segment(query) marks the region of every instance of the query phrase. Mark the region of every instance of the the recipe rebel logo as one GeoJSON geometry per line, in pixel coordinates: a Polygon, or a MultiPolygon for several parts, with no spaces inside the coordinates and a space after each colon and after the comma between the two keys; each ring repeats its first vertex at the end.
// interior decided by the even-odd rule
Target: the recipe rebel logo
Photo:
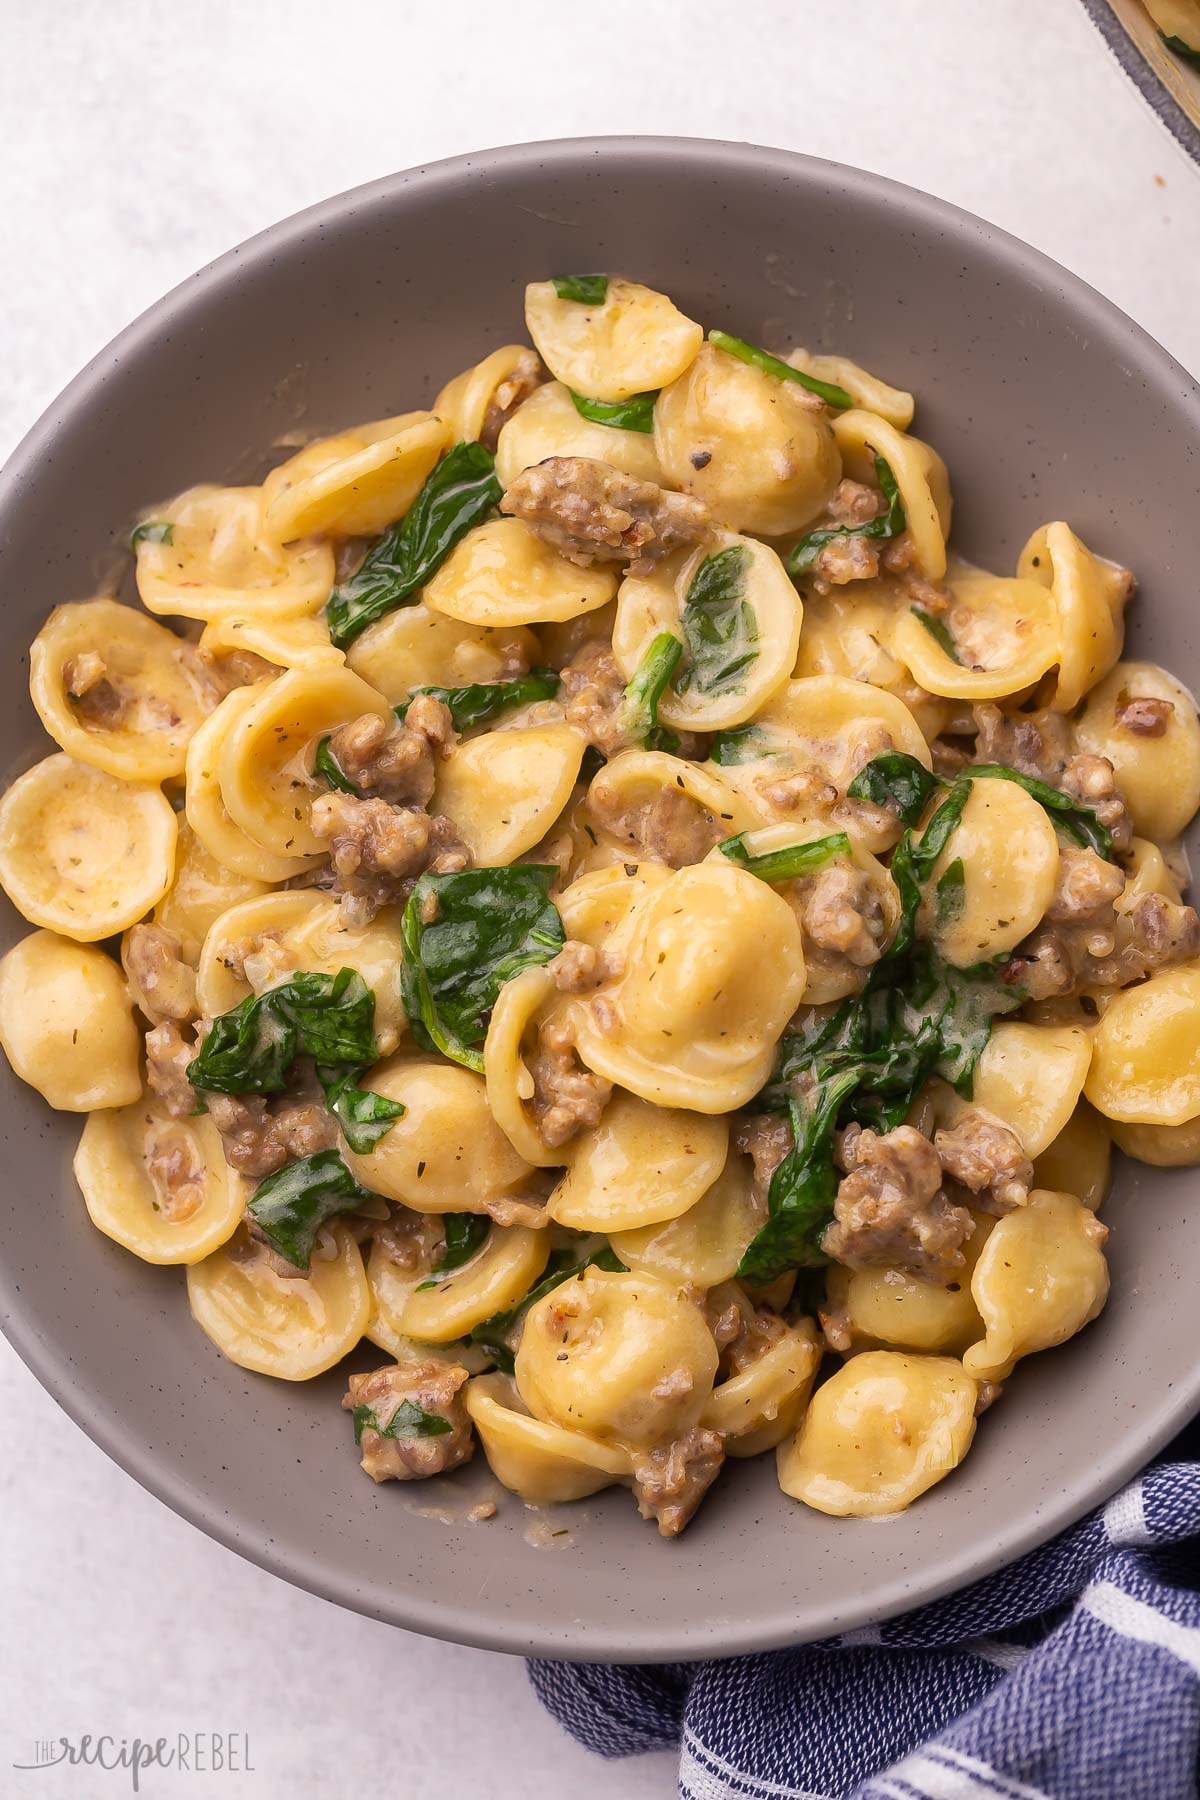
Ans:
{"type": "Polygon", "coordinates": [[[87,1733],[76,1737],[60,1736],[35,1741],[32,1760],[13,1761],[12,1768],[17,1771],[32,1772],[58,1767],[126,1773],[132,1793],[140,1793],[142,1775],[151,1769],[206,1776],[254,1774],[248,1733],[202,1732],[161,1736],[151,1740],[87,1733]]]}

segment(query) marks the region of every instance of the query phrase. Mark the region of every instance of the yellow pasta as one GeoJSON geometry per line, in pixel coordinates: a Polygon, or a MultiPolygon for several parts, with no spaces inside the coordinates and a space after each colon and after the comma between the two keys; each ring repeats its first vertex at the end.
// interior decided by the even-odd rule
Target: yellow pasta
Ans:
{"type": "Polygon", "coordinates": [[[1058,616],[1060,644],[1059,664],[1051,703],[1057,711],[1071,712],[1096,682],[1106,675],[1121,654],[1124,632],[1124,607],[1133,587],[1127,572],[1094,556],[1063,521],[1055,521],[1035,532],[1022,551],[1017,570],[1020,579],[1039,581],[1051,591],[1058,616]]]}
{"type": "Polygon", "coordinates": [[[1200,805],[1200,727],[1193,695],[1172,674],[1150,663],[1121,662],[1089,694],[1075,729],[1082,747],[1112,762],[1116,781],[1126,801],[1135,832],[1158,843],[1178,836],[1200,805]],[[1154,701],[1160,710],[1148,733],[1137,717],[1136,701],[1154,701]]]}
{"type": "Polygon", "coordinates": [[[943,958],[953,967],[967,968],[1018,945],[1042,919],[1054,893],[1060,864],[1056,835],[1044,809],[1017,784],[996,778],[974,780],[959,825],[935,862],[923,904],[927,934],[943,958]],[[939,885],[945,882],[952,864],[962,862],[963,880],[954,906],[939,905],[939,885]]]}
{"type": "Polygon", "coordinates": [[[511,1382],[501,1375],[480,1376],[468,1385],[465,1406],[478,1431],[494,1475],[531,1506],[582,1499],[631,1475],[630,1454],[618,1445],[535,1418],[514,1404],[516,1398],[511,1382]]]}
{"type": "Polygon", "coordinates": [[[933,447],[905,433],[875,411],[852,408],[835,416],[832,429],[846,474],[864,483],[873,480],[875,457],[882,457],[891,469],[903,505],[906,525],[921,572],[936,581],[946,573],[946,542],[950,527],[952,505],[946,465],[933,447]]]}
{"type": "Polygon", "coordinates": [[[56,1111],[90,1112],[103,1108],[127,1106],[140,1098],[139,1039],[122,973],[111,957],[90,945],[78,943],[42,930],[25,937],[0,959],[0,1045],[18,1077],[36,1089],[56,1111]]]}
{"type": "Polygon", "coordinates": [[[900,616],[895,627],[894,649],[919,684],[931,693],[960,700],[983,701],[1019,696],[1059,660],[1063,637],[1051,595],[1037,582],[964,570],[949,577],[951,604],[943,617],[933,622],[947,631],[956,651],[953,657],[914,610],[900,616]]]}
{"type": "MultiPolygon", "coordinates": [[[[1103,1204],[1110,1183],[1113,1128],[1082,1098],[1070,1119],[1050,1144],[1034,1160],[1034,1184],[1039,1188],[1076,1193],[1083,1203],[1095,1211],[1103,1204]]],[[[1171,1132],[1169,1127],[1129,1127],[1121,1129],[1135,1132],[1171,1132]]]]}
{"type": "Polygon", "coordinates": [[[727,1455],[748,1458],[774,1447],[796,1431],[808,1401],[821,1359],[815,1328],[809,1320],[801,1320],[797,1326],[785,1330],[757,1359],[715,1386],[700,1420],[703,1426],[724,1435],[727,1455]]]}
{"type": "Polygon", "coordinates": [[[967,1373],[981,1380],[1004,1381],[1020,1357],[1064,1343],[1098,1315],[1108,1295],[1109,1277],[1102,1246],[1108,1232],[1074,1194],[1044,1190],[1031,1193],[1028,1203],[997,1222],[982,1250],[971,1279],[972,1296],[985,1325],[985,1337],[966,1351],[962,1363],[967,1373]]]}
{"type": "Polygon", "coordinates": [[[14,782],[0,798],[0,884],[19,912],[32,923],[82,942],[96,941],[122,931],[152,909],[168,890],[173,877],[178,829],[176,815],[158,786],[126,781],[60,753],[47,758],[14,782]]]}
{"type": "Polygon", "coordinates": [[[334,556],[328,544],[305,542],[281,548],[265,532],[262,491],[255,488],[222,488],[202,486],[190,490],[164,510],[156,524],[168,526],[170,534],[152,533],[136,544],[138,593],[149,612],[211,622],[231,617],[288,618],[316,611],[328,598],[334,583],[334,556]]]}
{"type": "Polygon", "coordinates": [[[869,1351],[855,1357],[816,1392],[797,1436],[777,1451],[780,1484],[786,1493],[821,1512],[838,1516],[873,1517],[900,1511],[957,1467],[970,1447],[975,1431],[976,1381],[951,1358],[907,1355],[892,1351],[869,1351]]]}
{"type": "Polygon", "coordinates": [[[210,710],[214,696],[211,681],[191,645],[132,609],[104,598],[56,607],[30,648],[30,693],[42,723],[60,747],[78,760],[125,779],[155,782],[183,774],[188,741],[210,710]]]}
{"type": "Polygon", "coordinates": [[[376,1266],[384,1253],[379,1245],[373,1250],[368,1272],[375,1298],[376,1313],[390,1332],[428,1344],[453,1344],[489,1317],[515,1307],[543,1273],[550,1249],[547,1233],[520,1226],[492,1227],[483,1247],[473,1259],[440,1281],[420,1267],[407,1280],[397,1269],[391,1280],[381,1280],[376,1266]]]}
{"type": "Polygon", "coordinates": [[[87,1121],[74,1160],[74,1171],[93,1225],[144,1261],[157,1264],[194,1264],[214,1252],[234,1234],[250,1193],[249,1184],[226,1163],[218,1132],[205,1116],[176,1120],[140,1102],[117,1110],[92,1112],[87,1121]]]}
{"type": "Polygon", "coordinates": [[[1079,1102],[1091,1060],[1092,1048],[1088,1033],[1077,1027],[1026,1024],[1006,1020],[995,1025],[976,1068],[972,1101],[1001,1119],[1014,1130],[1030,1159],[1040,1156],[1066,1128],[1079,1102]]]}
{"type": "Polygon", "coordinates": [[[812,523],[830,499],[842,472],[835,436],[826,417],[797,384],[771,376],[707,344],[682,375],[662,392],[655,406],[655,449],[667,483],[706,503],[719,523],[731,530],[777,538],[812,523]]]}
{"type": "Polygon", "coordinates": [[[728,1130],[723,1120],[656,1107],[627,1093],[616,1092],[599,1125],[569,1146],[568,1168],[550,1200],[549,1213],[558,1223],[580,1231],[610,1234],[655,1226],[686,1213],[721,1175],[728,1149],[728,1130]]]}
{"type": "Polygon", "coordinates": [[[542,621],[564,621],[596,610],[611,601],[617,588],[614,572],[603,567],[581,568],[542,543],[519,519],[501,518],[479,526],[465,536],[424,589],[424,600],[429,609],[478,629],[527,626],[542,621]]]}
{"type": "Polygon", "coordinates": [[[480,627],[449,617],[420,603],[393,612],[369,627],[351,644],[346,659],[351,669],[394,705],[407,700],[413,688],[495,682],[538,661],[538,644],[532,633],[524,627],[480,627]]]}
{"type": "Polygon", "coordinates": [[[663,387],[680,376],[695,358],[703,340],[703,328],[680,312],[666,295],[616,276],[608,278],[604,300],[597,305],[559,297],[554,281],[531,282],[525,292],[525,318],[531,337],[541,356],[558,380],[583,396],[604,401],[615,401],[663,387]]]}
{"type": "Polygon", "coordinates": [[[731,1156],[719,1176],[686,1210],[664,1222],[614,1231],[611,1240],[616,1253],[631,1269],[669,1281],[693,1281],[707,1289],[732,1278],[763,1220],[763,1209],[756,1198],[744,1159],[731,1156]]]}
{"type": "Polygon", "coordinates": [[[174,881],[154,909],[153,920],[178,937],[184,961],[193,966],[198,963],[203,943],[214,921],[238,902],[259,898],[269,892],[269,881],[234,872],[220,865],[185,819],[179,822],[174,881]]]}
{"type": "Polygon", "coordinates": [[[1200,967],[1188,966],[1158,973],[1147,982],[1118,995],[1106,1009],[1094,1032],[1092,1061],[1085,1087],[1088,1100],[1105,1117],[1125,1123],[1178,1127],[1200,1115],[1200,967]]]}
{"type": "Polygon", "coordinates": [[[505,866],[530,850],[545,836],[565,807],[578,776],[586,741],[567,724],[554,723],[539,727],[502,729],[485,733],[460,746],[439,770],[433,806],[456,820],[460,834],[478,865],[505,866]]]}
{"type": "Polygon", "coordinates": [[[310,444],[272,472],[264,482],[262,494],[264,532],[281,545],[314,535],[372,536],[405,514],[442,453],[449,448],[453,437],[449,425],[434,413],[416,412],[371,423],[310,444]]]}
{"type": "Polygon", "coordinates": [[[652,434],[600,424],[583,417],[576,408],[569,389],[557,380],[540,386],[502,427],[497,444],[496,471],[503,486],[507,488],[527,468],[554,456],[586,457],[601,460],[639,480],[659,482],[662,476],[652,434]]]}
{"type": "Polygon", "coordinates": [[[219,756],[228,737],[271,684],[269,680],[232,690],[194,735],[188,748],[185,799],[186,821],[214,862],[236,875],[269,882],[282,882],[314,866],[316,857],[271,852],[248,835],[229,813],[222,798],[219,775],[219,756]]]}
{"type": "Polygon", "coordinates": [[[187,1287],[193,1318],[221,1353],[242,1368],[295,1382],[314,1378],[341,1360],[361,1338],[370,1314],[370,1295],[359,1247],[345,1226],[334,1226],[331,1239],[332,1256],[314,1256],[310,1273],[303,1279],[277,1274],[266,1257],[238,1237],[187,1269],[187,1287]]]}

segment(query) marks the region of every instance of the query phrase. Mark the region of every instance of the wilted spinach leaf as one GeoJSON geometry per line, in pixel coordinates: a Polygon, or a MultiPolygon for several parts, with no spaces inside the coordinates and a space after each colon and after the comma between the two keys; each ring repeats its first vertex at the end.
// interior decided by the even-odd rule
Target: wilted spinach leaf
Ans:
{"type": "Polygon", "coordinates": [[[607,298],[608,274],[582,274],[578,275],[557,276],[551,278],[558,298],[592,306],[602,306],[607,298]]]}
{"type": "Polygon", "coordinates": [[[408,699],[395,708],[396,716],[403,721],[413,700],[417,695],[429,695],[443,702],[450,710],[455,729],[461,732],[490,721],[506,711],[556,697],[562,679],[557,671],[547,668],[539,668],[504,682],[472,684],[453,688],[426,686],[416,687],[408,699]]]}
{"type": "Polygon", "coordinates": [[[904,824],[911,826],[918,822],[929,800],[942,783],[915,758],[902,751],[890,751],[879,754],[854,777],[847,790],[849,797],[881,807],[889,807],[896,811],[904,824]]]}
{"type": "Polygon", "coordinates": [[[914,606],[910,609],[912,614],[925,629],[952,662],[961,666],[961,658],[954,640],[945,621],[941,618],[918,606],[914,606]]]}
{"type": "Polygon", "coordinates": [[[674,683],[677,694],[694,691],[708,697],[741,691],[746,670],[758,655],[758,625],[754,610],[744,597],[751,554],[745,545],[732,545],[703,559],[690,584],[680,619],[687,658],[674,683]]]}
{"type": "Polygon", "coordinates": [[[964,772],[968,777],[1001,779],[1010,781],[1021,787],[1049,813],[1055,827],[1079,846],[1090,848],[1107,860],[1113,860],[1113,842],[1111,832],[1101,822],[1095,812],[1049,784],[1003,765],[995,764],[975,764],[964,772]]]}
{"type": "Polygon", "coordinates": [[[402,604],[412,603],[416,589],[425,584],[467,531],[487,517],[502,496],[492,454],[479,442],[458,442],[433,469],[406,515],[372,543],[359,570],[335,588],[327,604],[326,615],[332,640],[338,648],[345,650],[370,624],[402,604]]]}
{"type": "Polygon", "coordinates": [[[1192,45],[1178,35],[1160,32],[1164,45],[1176,55],[1200,70],[1200,48],[1192,45]]]}
{"type": "Polygon", "coordinates": [[[357,971],[345,967],[335,975],[304,972],[243,1002],[214,1020],[195,1059],[188,1066],[187,1077],[195,1088],[232,1094],[281,1092],[286,1089],[288,1072],[297,1055],[312,1055],[320,1064],[365,1067],[378,1059],[374,1031],[375,995],[357,971]]]}
{"type": "Polygon", "coordinates": [[[566,941],[561,919],[548,891],[558,872],[553,866],[516,865],[503,868],[481,868],[445,875],[425,874],[419,879],[405,907],[402,923],[402,995],[411,1030],[420,1047],[434,1050],[480,1073],[484,1067],[481,1049],[500,986],[526,968],[552,960],[566,941]]]}
{"type": "Polygon", "coordinates": [[[130,547],[136,549],[139,544],[146,543],[172,545],[174,526],[172,522],[146,521],[136,526],[130,537],[130,547]]]}
{"type": "Polygon", "coordinates": [[[777,378],[793,382],[816,394],[832,408],[845,411],[855,405],[852,396],[839,385],[826,382],[812,376],[746,341],[720,330],[714,329],[708,333],[709,341],[721,350],[777,378]]]}
{"type": "Polygon", "coordinates": [[[357,1182],[336,1149],[328,1149],[289,1164],[260,1183],[246,1208],[265,1238],[285,1261],[306,1270],[310,1267],[312,1249],[319,1229],[335,1214],[353,1210],[377,1197],[357,1182]]]}
{"type": "Polygon", "coordinates": [[[404,1104],[360,1087],[356,1084],[364,1071],[356,1068],[332,1069],[318,1066],[317,1074],[325,1093],[326,1105],[337,1119],[349,1146],[356,1154],[367,1154],[405,1112],[404,1104]]]}
{"type": "Polygon", "coordinates": [[[674,751],[679,745],[678,737],[658,724],[659,702],[683,654],[683,643],[671,632],[662,632],[654,637],[625,690],[624,719],[626,729],[649,749],[674,751]]]}
{"type": "Polygon", "coordinates": [[[393,1440],[444,1435],[450,1433],[453,1427],[450,1421],[440,1414],[428,1412],[412,1399],[403,1399],[385,1426],[381,1425],[373,1407],[369,1405],[356,1406],[352,1412],[355,1445],[360,1445],[364,1431],[369,1429],[382,1438],[393,1440]]]}
{"type": "Polygon", "coordinates": [[[417,1292],[435,1287],[448,1275],[472,1260],[488,1238],[492,1222],[488,1216],[468,1213],[450,1213],[442,1216],[441,1220],[444,1236],[444,1248],[441,1260],[432,1270],[431,1277],[418,1285],[417,1292]]]}
{"type": "Polygon", "coordinates": [[[759,855],[750,855],[745,846],[745,833],[724,840],[717,846],[721,853],[738,866],[768,882],[774,882],[800,878],[813,872],[837,856],[850,854],[850,840],[846,833],[838,832],[819,839],[810,840],[759,855]]]}
{"type": "Polygon", "coordinates": [[[571,390],[571,397],[576,410],[585,419],[607,426],[649,434],[654,430],[654,406],[658,396],[658,390],[637,394],[620,401],[601,401],[580,395],[571,390]]]}

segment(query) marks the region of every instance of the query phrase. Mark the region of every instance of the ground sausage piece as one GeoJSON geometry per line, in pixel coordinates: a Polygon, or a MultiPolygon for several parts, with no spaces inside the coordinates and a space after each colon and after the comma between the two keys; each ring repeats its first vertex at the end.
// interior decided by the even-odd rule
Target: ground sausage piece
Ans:
{"type": "Polygon", "coordinates": [[[1112,904],[1124,892],[1125,876],[1115,864],[1104,859],[1091,849],[1063,846],[1060,850],[1056,888],[1045,917],[1052,922],[1073,924],[1111,922],[1113,918],[1112,904]]]}
{"type": "Polygon", "coordinates": [[[182,1022],[194,1018],[196,1010],[196,982],[194,970],[183,960],[181,941],[176,934],[155,923],[143,922],[132,927],[122,944],[122,961],[137,1003],[148,1018],[157,1023],[167,1020],[182,1022]]]}
{"type": "Polygon", "coordinates": [[[1070,754],[1070,726],[1062,715],[1045,710],[1027,714],[1005,714],[997,707],[989,703],[975,706],[973,712],[976,728],[975,759],[984,763],[998,763],[1032,777],[1055,783],[1065,767],[1070,754]]]}
{"type": "Polygon", "coordinates": [[[850,864],[841,864],[822,871],[806,885],[801,910],[801,923],[806,936],[817,949],[845,959],[858,968],[868,967],[879,959],[886,928],[879,894],[865,872],[850,864]]]}
{"type": "Polygon", "coordinates": [[[186,1117],[195,1114],[198,1104],[198,1096],[188,1080],[186,1070],[196,1055],[196,1047],[185,1040],[177,1023],[168,1020],[154,1027],[146,1036],[147,1085],[164,1110],[173,1117],[186,1117]]]}
{"type": "Polygon", "coordinates": [[[151,1119],[146,1130],[146,1166],[160,1213],[173,1224],[193,1217],[203,1204],[207,1193],[207,1169],[193,1135],[182,1125],[151,1119]]]}
{"type": "Polygon", "coordinates": [[[676,548],[701,542],[712,530],[709,511],[701,502],[631,476],[599,460],[582,457],[552,457],[521,472],[500,501],[500,511],[522,520],[535,534],[569,560],[585,566],[601,561],[626,564],[632,573],[645,573],[676,548]]]}
{"type": "Polygon", "coordinates": [[[816,591],[821,592],[832,586],[842,586],[858,580],[872,579],[879,574],[880,554],[878,543],[860,535],[847,534],[833,537],[820,548],[811,567],[816,591]]]}
{"type": "Polygon", "coordinates": [[[65,663],[62,677],[67,696],[77,713],[86,721],[102,728],[112,728],[118,725],[125,710],[125,699],[108,678],[107,666],[99,652],[87,651],[65,663]]]}
{"type": "Polygon", "coordinates": [[[567,723],[579,730],[607,759],[634,744],[634,739],[625,727],[625,680],[612,655],[610,644],[604,640],[592,640],[585,643],[562,669],[559,696],[567,723]]]}
{"type": "Polygon", "coordinates": [[[721,1365],[725,1375],[738,1374],[748,1368],[784,1336],[787,1328],[783,1319],[769,1308],[755,1306],[747,1299],[732,1302],[710,1323],[721,1357],[721,1365]]]}
{"type": "Polygon", "coordinates": [[[1046,923],[1023,942],[1002,969],[1003,982],[1021,989],[1030,1002],[1059,997],[1092,988],[1120,987],[1142,979],[1156,970],[1200,956],[1200,917],[1191,906],[1180,904],[1156,893],[1143,896],[1125,916],[1126,941],[1118,943],[1116,931],[1046,923]]]}
{"type": "Polygon", "coordinates": [[[944,1172],[970,1190],[986,1211],[1003,1214],[1025,1204],[1033,1181],[1033,1167],[1014,1131],[983,1107],[969,1107],[954,1125],[935,1132],[933,1143],[944,1172]]]}
{"type": "Polygon", "coordinates": [[[522,351],[510,375],[498,384],[489,403],[480,431],[479,440],[488,450],[495,451],[501,429],[531,394],[547,380],[546,373],[537,354],[530,348],[522,351]]]}
{"type": "Polygon", "coordinates": [[[878,491],[864,484],[845,478],[840,482],[829,503],[827,511],[830,522],[835,525],[856,526],[868,523],[881,512],[881,497],[878,491]]]}
{"type": "Polygon", "coordinates": [[[1128,849],[1132,839],[1132,826],[1124,800],[1116,785],[1113,764],[1105,757],[1080,753],[1069,760],[1057,784],[1066,793],[1094,811],[1098,821],[1109,829],[1115,850],[1128,849]]]}
{"type": "Polygon", "coordinates": [[[657,1520],[660,1534],[665,1537],[677,1536],[690,1520],[720,1470],[725,1457],[724,1441],[720,1433],[696,1427],[667,1447],[642,1453],[635,1462],[633,1491],[643,1518],[657,1520]]]}
{"type": "Polygon", "coordinates": [[[468,1461],[475,1450],[470,1421],[458,1393],[469,1378],[467,1369],[457,1364],[444,1364],[431,1361],[389,1365],[366,1374],[349,1376],[349,1390],[341,1402],[346,1410],[369,1407],[381,1431],[366,1425],[361,1431],[362,1467],[375,1481],[424,1479],[456,1468],[468,1461]],[[410,1401],[428,1415],[442,1419],[450,1430],[428,1436],[388,1436],[384,1434],[404,1401],[410,1401]]]}
{"type": "Polygon", "coordinates": [[[834,1221],[825,1231],[822,1248],[829,1257],[851,1268],[886,1266],[936,1278],[965,1264],[960,1248],[975,1226],[969,1210],[953,1203],[941,1188],[942,1166],[932,1144],[914,1128],[903,1125],[883,1135],[852,1125],[842,1135],[838,1156],[847,1172],[838,1186],[834,1221]]]}
{"type": "Polygon", "coordinates": [[[719,819],[679,786],[662,786],[650,803],[628,808],[623,798],[611,789],[603,771],[596,778],[588,795],[588,807],[596,824],[612,836],[628,844],[637,860],[650,859],[676,869],[702,861],[717,842],[730,834],[730,821],[719,819]]]}
{"type": "Polygon", "coordinates": [[[348,780],[365,795],[374,796],[396,805],[426,807],[434,792],[437,760],[452,753],[456,739],[451,712],[444,702],[431,695],[416,695],[410,702],[403,724],[396,724],[369,712],[332,732],[328,750],[348,780]]]}
{"type": "Polygon", "coordinates": [[[750,1156],[753,1164],[754,1186],[765,1197],[775,1170],[794,1145],[791,1127],[786,1117],[770,1113],[735,1115],[733,1142],[736,1149],[750,1156]]]}
{"type": "Polygon", "coordinates": [[[1172,701],[1146,696],[1121,696],[1115,711],[1115,723],[1117,728],[1141,737],[1158,738],[1164,736],[1175,709],[1172,701]]]}
{"type": "Polygon", "coordinates": [[[221,1134],[226,1162],[241,1173],[258,1180],[281,1169],[286,1163],[336,1146],[338,1134],[336,1121],[320,1102],[308,1100],[283,1100],[274,1111],[263,1097],[207,1093],[205,1097],[210,1118],[221,1134]]]}
{"type": "Polygon", "coordinates": [[[416,878],[428,868],[438,873],[456,872],[470,866],[471,856],[449,819],[441,815],[428,816],[422,809],[393,806],[381,798],[364,798],[337,792],[320,796],[310,809],[313,833],[330,843],[331,871],[330,891],[343,896],[343,913],[349,925],[368,924],[380,906],[407,895],[416,878]]]}
{"type": "Polygon", "coordinates": [[[590,991],[600,984],[604,974],[599,953],[594,946],[568,938],[559,954],[546,965],[559,991],[569,993],[580,993],[590,991]]]}
{"type": "Polygon", "coordinates": [[[531,1107],[543,1141],[552,1148],[565,1144],[582,1130],[596,1127],[611,1095],[611,1083],[585,1069],[578,1058],[570,1028],[565,1022],[552,1017],[543,1024],[529,1066],[534,1085],[531,1107]]]}

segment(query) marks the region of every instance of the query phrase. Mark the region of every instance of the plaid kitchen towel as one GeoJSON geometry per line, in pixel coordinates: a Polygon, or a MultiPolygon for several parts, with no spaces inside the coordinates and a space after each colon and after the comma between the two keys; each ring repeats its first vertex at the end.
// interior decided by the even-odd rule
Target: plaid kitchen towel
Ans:
{"type": "Polygon", "coordinates": [[[632,1667],[534,1662],[529,1666],[535,1690],[556,1719],[586,1747],[607,1757],[678,1747],[681,1800],[1110,1800],[1185,1800],[1196,1795],[1200,1724],[1200,1436],[1194,1424],[1163,1459],[1101,1509],[1015,1564],[959,1592],[894,1620],[814,1645],[709,1663],[632,1667]]]}

